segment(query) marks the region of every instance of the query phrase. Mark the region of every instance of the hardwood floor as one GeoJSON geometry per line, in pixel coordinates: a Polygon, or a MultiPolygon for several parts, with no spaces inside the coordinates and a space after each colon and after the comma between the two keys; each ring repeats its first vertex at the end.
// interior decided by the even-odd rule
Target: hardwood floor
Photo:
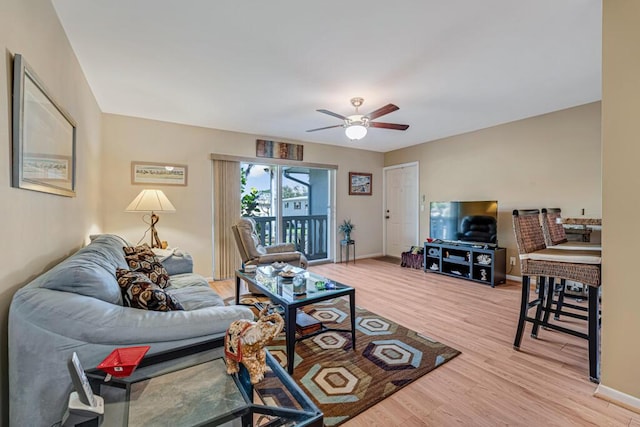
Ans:
{"type": "MultiPolygon", "coordinates": [[[[588,380],[587,341],[554,331],[540,330],[538,340],[530,337],[531,324],[527,324],[520,351],[512,349],[518,315],[521,284],[512,282],[492,288],[481,284],[425,272],[371,259],[362,259],[355,264],[327,264],[310,267],[313,271],[356,288],[356,304],[459,350],[463,353],[445,365],[429,373],[343,425],[349,427],[394,426],[590,426],[640,426],[640,415],[593,396],[596,385],[588,380]]],[[[233,281],[222,281],[211,284],[224,298],[234,294],[233,281]]],[[[578,320],[565,319],[574,326],[586,323],[578,320]]]]}

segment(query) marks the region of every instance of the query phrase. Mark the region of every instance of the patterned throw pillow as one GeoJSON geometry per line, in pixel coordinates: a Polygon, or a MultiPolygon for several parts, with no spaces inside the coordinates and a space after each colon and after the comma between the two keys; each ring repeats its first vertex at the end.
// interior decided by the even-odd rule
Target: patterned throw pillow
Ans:
{"type": "Polygon", "coordinates": [[[169,276],[167,271],[149,246],[145,243],[144,245],[133,247],[123,247],[125,254],[125,259],[131,271],[144,273],[153,283],[163,289],[170,285],[169,276]]]}
{"type": "Polygon", "coordinates": [[[147,310],[160,311],[185,310],[182,306],[174,297],[167,293],[156,285],[142,272],[135,272],[123,269],[117,269],[116,274],[117,280],[122,292],[124,306],[147,310]]]}

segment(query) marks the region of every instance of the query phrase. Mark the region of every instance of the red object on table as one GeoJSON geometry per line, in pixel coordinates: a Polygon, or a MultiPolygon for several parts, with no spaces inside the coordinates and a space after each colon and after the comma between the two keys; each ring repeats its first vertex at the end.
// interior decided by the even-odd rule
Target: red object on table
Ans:
{"type": "Polygon", "coordinates": [[[116,348],[96,367],[115,377],[125,377],[131,375],[149,349],[150,349],[150,346],[139,346],[135,347],[116,348]]]}

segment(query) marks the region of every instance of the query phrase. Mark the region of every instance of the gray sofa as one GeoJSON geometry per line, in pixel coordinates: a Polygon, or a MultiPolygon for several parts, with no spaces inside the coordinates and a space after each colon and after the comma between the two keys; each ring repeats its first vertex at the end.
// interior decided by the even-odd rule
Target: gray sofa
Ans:
{"type": "Polygon", "coordinates": [[[114,348],[139,345],[151,345],[150,354],[181,346],[193,344],[223,336],[231,321],[242,319],[253,319],[253,314],[249,308],[241,306],[226,306],[203,277],[192,273],[192,259],[187,253],[173,252],[160,253],[159,258],[170,275],[171,285],[165,290],[176,298],[185,311],[156,312],[122,306],[121,292],[115,277],[116,268],[128,268],[124,258],[123,246],[132,246],[117,235],[104,235],[92,236],[92,242],[50,270],[39,276],[16,292],[10,305],[8,342],[10,393],[10,421],[13,426],[51,426],[60,421],[72,388],[66,362],[75,350],[85,368],[93,368],[107,356],[114,348]]]}

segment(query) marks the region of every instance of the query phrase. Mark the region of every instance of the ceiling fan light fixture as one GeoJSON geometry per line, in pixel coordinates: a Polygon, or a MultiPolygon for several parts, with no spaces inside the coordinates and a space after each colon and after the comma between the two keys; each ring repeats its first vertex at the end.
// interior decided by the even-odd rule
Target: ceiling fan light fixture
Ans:
{"type": "Polygon", "coordinates": [[[348,138],[353,141],[363,139],[366,135],[369,127],[371,127],[403,131],[410,127],[409,125],[390,123],[375,122],[371,121],[380,117],[398,110],[400,108],[393,104],[388,104],[375,110],[368,114],[359,114],[358,109],[364,103],[364,98],[352,98],[351,103],[355,109],[355,114],[349,116],[345,116],[325,109],[318,109],[317,111],[340,119],[344,122],[339,125],[328,126],[307,130],[307,132],[311,132],[341,127],[345,128],[345,133],[348,138]]]}
{"type": "Polygon", "coordinates": [[[347,127],[346,126],[345,132],[346,136],[351,140],[359,140],[365,137],[367,133],[367,128],[364,126],[360,124],[355,124],[347,127]]]}

